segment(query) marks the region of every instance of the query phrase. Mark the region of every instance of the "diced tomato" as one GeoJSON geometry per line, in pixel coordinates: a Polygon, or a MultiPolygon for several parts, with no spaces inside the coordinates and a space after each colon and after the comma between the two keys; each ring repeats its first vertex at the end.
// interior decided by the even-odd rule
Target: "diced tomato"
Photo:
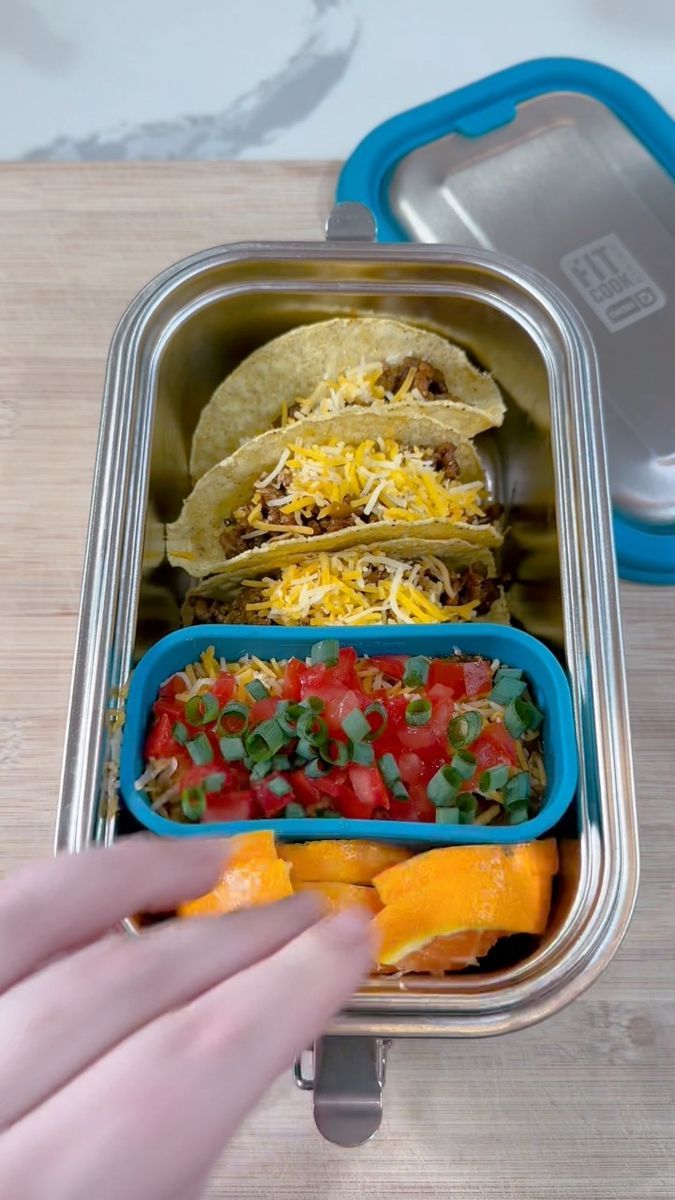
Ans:
{"type": "Polygon", "coordinates": [[[277,700],[272,697],[267,697],[254,702],[249,713],[249,722],[250,726],[254,726],[273,717],[277,707],[277,700]]]}
{"type": "Polygon", "coordinates": [[[374,766],[353,764],[348,767],[348,777],[357,798],[362,805],[368,807],[370,815],[377,808],[388,809],[390,805],[389,794],[378,768],[374,766]]]}
{"type": "Polygon", "coordinates": [[[215,696],[221,707],[229,701],[234,695],[236,688],[235,680],[232,674],[228,672],[222,672],[217,679],[212,682],[208,690],[215,696]]]}
{"type": "Polygon", "coordinates": [[[355,668],[357,658],[356,651],[348,647],[340,650],[338,663],[333,666],[327,666],[323,664],[303,668],[300,673],[300,685],[301,699],[316,695],[321,696],[324,690],[328,688],[340,687],[360,692],[361,688],[355,668]]]}
{"type": "Polygon", "coordinates": [[[271,817],[280,814],[289,802],[295,799],[294,793],[289,791],[280,796],[269,786],[276,779],[286,779],[280,773],[274,772],[261,781],[253,783],[252,787],[255,798],[264,816],[271,817]]]}
{"type": "Polygon", "coordinates": [[[449,690],[454,699],[459,699],[464,693],[465,685],[464,664],[443,660],[433,660],[430,666],[427,684],[429,694],[436,685],[442,685],[449,690]]]}
{"type": "Polygon", "coordinates": [[[300,700],[301,696],[301,683],[303,674],[307,669],[305,665],[299,660],[295,658],[290,658],[287,663],[282,681],[281,694],[282,698],[296,702],[300,700]]]}
{"type": "Polygon", "coordinates": [[[368,660],[369,665],[377,667],[388,680],[399,681],[403,678],[407,656],[403,655],[384,655],[382,656],[373,656],[368,660]]]}
{"type": "Polygon", "coordinates": [[[484,660],[463,663],[463,667],[465,686],[465,694],[467,698],[472,698],[486,695],[492,690],[492,678],[489,663],[484,660]]]}
{"type": "Polygon", "coordinates": [[[250,788],[226,792],[225,791],[207,795],[207,807],[203,820],[207,823],[211,823],[223,821],[239,821],[252,819],[258,815],[259,811],[253,792],[250,788]]]}
{"type": "Polygon", "coordinates": [[[435,808],[428,797],[425,783],[415,783],[408,787],[410,801],[400,801],[392,800],[390,808],[390,815],[393,820],[424,822],[435,822],[435,808]]]}
{"type": "Polygon", "coordinates": [[[482,773],[490,768],[501,765],[516,765],[518,760],[515,741],[501,723],[493,723],[486,727],[469,749],[475,755],[477,764],[476,770],[473,776],[461,786],[460,791],[470,791],[477,786],[482,773]]]}
{"type": "Polygon", "coordinates": [[[288,773],[287,777],[294,790],[296,800],[306,808],[312,808],[321,802],[322,794],[317,786],[318,781],[307,777],[303,769],[299,769],[288,773]]]}
{"type": "Polygon", "coordinates": [[[330,735],[344,740],[346,736],[342,727],[342,723],[346,716],[355,709],[364,706],[364,698],[362,693],[340,687],[336,687],[328,689],[323,689],[319,694],[325,705],[324,711],[321,715],[326,722],[330,735]]]}
{"type": "Polygon", "coordinates": [[[162,685],[159,690],[159,697],[166,699],[175,699],[176,696],[186,690],[186,684],[184,679],[178,675],[174,675],[162,685]]]}
{"type": "Polygon", "coordinates": [[[428,681],[428,693],[433,700],[432,692],[438,684],[449,689],[454,699],[471,698],[481,695],[485,695],[491,690],[492,682],[489,664],[484,660],[460,663],[443,660],[436,660],[431,663],[428,681]]]}
{"type": "Polygon", "coordinates": [[[144,752],[146,760],[153,758],[168,758],[181,755],[183,749],[173,736],[173,729],[175,722],[165,711],[157,716],[153,722],[146,740],[144,752]]]}
{"type": "Polygon", "coordinates": [[[425,765],[423,760],[420,755],[411,751],[404,751],[398,755],[397,761],[401,778],[408,788],[421,780],[425,772],[425,765]]]}

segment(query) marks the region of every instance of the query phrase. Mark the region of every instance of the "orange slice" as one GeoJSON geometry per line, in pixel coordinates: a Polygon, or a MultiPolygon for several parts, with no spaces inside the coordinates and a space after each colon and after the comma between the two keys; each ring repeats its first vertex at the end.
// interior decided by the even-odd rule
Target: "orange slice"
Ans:
{"type": "Polygon", "coordinates": [[[398,961],[395,968],[402,973],[443,974],[447,972],[458,971],[477,965],[479,959],[485,955],[496,943],[502,935],[501,931],[489,932],[468,930],[434,938],[417,951],[413,951],[398,961]]]}
{"type": "Polygon", "coordinates": [[[559,866],[556,841],[550,839],[523,845],[450,847],[421,854],[385,871],[373,881],[384,908],[374,919],[380,938],[379,963],[396,967],[411,955],[420,951],[436,939],[461,932],[542,933],[546,927],[551,903],[552,878],[559,866]]]}
{"type": "Polygon", "coordinates": [[[411,858],[410,850],[375,842],[348,840],[327,840],[296,844],[288,844],[279,846],[279,856],[291,865],[291,878],[294,884],[305,881],[322,881],[361,885],[371,884],[375,876],[411,858]]]}
{"type": "Polygon", "coordinates": [[[222,876],[213,891],[195,900],[185,903],[179,907],[178,914],[183,917],[218,915],[241,909],[272,903],[291,895],[293,891],[290,879],[289,865],[279,859],[274,842],[274,835],[270,830],[235,836],[230,840],[232,852],[226,863],[222,876]]]}
{"type": "Polygon", "coordinates": [[[361,907],[373,915],[380,911],[382,906],[374,887],[338,882],[322,881],[308,882],[304,881],[295,884],[295,891],[313,891],[321,895],[326,902],[328,910],[334,912],[341,911],[354,906],[361,907]]]}

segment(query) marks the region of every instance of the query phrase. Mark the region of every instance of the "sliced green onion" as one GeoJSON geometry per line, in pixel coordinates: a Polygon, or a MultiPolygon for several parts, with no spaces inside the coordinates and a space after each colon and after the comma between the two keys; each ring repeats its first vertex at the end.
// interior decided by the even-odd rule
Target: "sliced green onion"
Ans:
{"type": "Polygon", "coordinates": [[[357,743],[363,741],[367,735],[371,733],[371,727],[368,721],[359,708],[354,708],[351,712],[347,714],[341,722],[342,729],[352,743],[357,743]]]}
{"type": "Polygon", "coordinates": [[[471,752],[464,750],[459,750],[454,755],[451,762],[451,766],[464,781],[472,778],[476,768],[476,757],[471,752]]]}
{"type": "Polygon", "coordinates": [[[503,676],[497,679],[487,699],[498,704],[505,705],[521,696],[526,687],[525,681],[511,676],[503,676]]]}
{"type": "Polygon", "coordinates": [[[189,733],[186,726],[182,722],[178,722],[173,726],[172,735],[175,741],[184,746],[189,739],[189,733]]]}
{"type": "Polygon", "coordinates": [[[346,744],[331,738],[326,741],[319,747],[321,758],[326,762],[333,766],[344,767],[348,761],[348,749],[346,744]]]}
{"type": "Polygon", "coordinates": [[[329,764],[318,758],[314,758],[308,762],[304,768],[304,772],[307,777],[311,779],[318,779],[329,773],[331,768],[329,764]]]}
{"type": "Polygon", "coordinates": [[[387,726],[388,720],[388,716],[384,705],[380,701],[376,701],[366,706],[363,714],[369,725],[369,731],[363,740],[367,742],[372,742],[381,736],[387,726]],[[379,724],[372,725],[370,718],[375,715],[379,718],[379,724]]]}
{"type": "Polygon", "coordinates": [[[427,786],[427,794],[429,799],[435,807],[446,807],[454,804],[462,781],[462,777],[458,773],[451,765],[445,764],[436,773],[429,782],[427,786]]]}
{"type": "Polygon", "coordinates": [[[249,711],[246,705],[232,700],[226,704],[219,713],[215,728],[219,735],[225,737],[237,737],[242,735],[247,728],[249,711]]]}
{"type": "Polygon", "coordinates": [[[224,784],[226,776],[223,772],[215,772],[204,778],[204,786],[206,793],[214,793],[220,791],[224,784]]]}
{"type": "Polygon", "coordinates": [[[502,678],[511,677],[518,680],[522,679],[522,670],[518,668],[508,667],[501,666],[497,671],[495,675],[495,682],[499,681],[502,678]]]}
{"type": "Polygon", "coordinates": [[[401,778],[397,762],[393,754],[388,753],[377,759],[378,766],[387,787],[394,799],[401,801],[407,801],[409,798],[409,794],[401,778]]]}
{"type": "Polygon", "coordinates": [[[310,656],[312,665],[321,665],[331,666],[336,665],[339,659],[339,642],[334,639],[325,639],[316,643],[311,647],[310,656]]]}
{"type": "Polygon", "coordinates": [[[403,679],[403,685],[410,687],[416,687],[425,685],[427,681],[429,673],[429,660],[423,656],[413,656],[407,659],[404,670],[403,679]]]}
{"type": "Polygon", "coordinates": [[[375,760],[375,751],[373,746],[368,740],[355,743],[350,743],[349,750],[349,757],[353,763],[363,765],[372,765],[375,760]]]}
{"type": "Polygon", "coordinates": [[[274,779],[270,780],[267,786],[270,791],[278,797],[283,796],[292,792],[292,788],[288,781],[281,777],[275,777],[274,779]]]}
{"type": "Polygon", "coordinates": [[[511,737],[518,738],[529,730],[537,730],[543,719],[543,715],[535,705],[521,697],[513,700],[508,704],[504,712],[504,724],[511,737]]]}
{"type": "Polygon", "coordinates": [[[286,735],[274,717],[261,722],[248,733],[245,742],[247,754],[256,762],[266,758],[270,759],[286,744],[286,735]]]}
{"type": "Polygon", "coordinates": [[[185,704],[185,715],[188,723],[194,726],[200,726],[212,722],[217,716],[219,709],[218,699],[211,692],[204,692],[189,698],[185,704]]]}
{"type": "Polygon", "coordinates": [[[245,756],[245,749],[243,741],[240,737],[224,736],[219,739],[219,744],[221,753],[226,762],[232,762],[242,760],[245,756]]]}
{"type": "Polygon", "coordinates": [[[275,718],[284,732],[290,736],[295,736],[296,734],[298,720],[306,710],[299,704],[291,704],[287,701],[283,701],[277,707],[275,714],[275,718]]]}
{"type": "Polygon", "coordinates": [[[483,719],[480,713],[474,709],[457,716],[450,721],[448,728],[448,737],[454,749],[461,749],[472,744],[480,734],[483,726],[483,719]]]}
{"type": "Polygon", "coordinates": [[[407,725],[413,727],[417,727],[425,725],[429,720],[431,716],[432,706],[430,701],[425,698],[415,698],[408,703],[405,710],[405,720],[407,725]]]}
{"type": "Polygon", "coordinates": [[[302,709],[309,709],[315,712],[323,712],[325,707],[324,701],[319,696],[309,696],[299,703],[299,707],[302,709]]]}
{"type": "Polygon", "coordinates": [[[264,699],[269,697],[269,692],[260,679],[254,679],[246,685],[246,690],[253,700],[256,701],[264,699]]]}
{"type": "Polygon", "coordinates": [[[460,820],[460,810],[455,806],[450,806],[446,807],[436,807],[435,818],[436,823],[451,824],[458,824],[460,820]]]}
{"type": "Polygon", "coordinates": [[[299,717],[297,724],[297,736],[315,746],[321,745],[328,739],[328,731],[326,723],[321,716],[311,710],[307,710],[299,717]]]}
{"type": "Polygon", "coordinates": [[[208,764],[212,762],[214,756],[213,749],[209,740],[205,733],[201,733],[195,738],[186,743],[186,747],[193,762],[199,766],[208,764]]]}
{"type": "Polygon", "coordinates": [[[476,796],[472,793],[464,793],[459,796],[457,800],[457,806],[459,810],[459,824],[473,824],[476,815],[478,810],[478,802],[476,796]]]}
{"type": "Polygon", "coordinates": [[[203,785],[187,788],[182,791],[180,801],[182,813],[188,821],[199,821],[206,811],[206,797],[203,785]]]}
{"type": "Polygon", "coordinates": [[[479,788],[482,793],[493,793],[501,790],[508,781],[509,773],[509,767],[506,765],[500,765],[489,769],[482,773],[479,779],[479,788]]]}
{"type": "Polygon", "coordinates": [[[253,763],[250,770],[250,780],[253,782],[259,782],[272,772],[272,761],[269,757],[253,763]]]}
{"type": "Polygon", "coordinates": [[[284,812],[284,816],[291,819],[304,818],[306,814],[303,806],[295,801],[291,801],[286,806],[284,812]]]}
{"type": "Polygon", "coordinates": [[[291,759],[286,755],[275,755],[272,760],[272,768],[276,771],[287,771],[292,769],[291,759]]]}
{"type": "Polygon", "coordinates": [[[316,758],[316,750],[318,749],[303,738],[298,741],[295,750],[295,754],[302,762],[316,758]]]}
{"type": "Polygon", "coordinates": [[[335,809],[329,806],[322,809],[318,810],[316,815],[322,818],[332,819],[341,818],[341,814],[335,809]]]}
{"type": "Polygon", "coordinates": [[[503,796],[503,801],[504,805],[507,809],[525,803],[529,800],[531,788],[531,781],[529,772],[525,771],[521,771],[510,778],[504,787],[503,796]]]}
{"type": "Polygon", "coordinates": [[[507,810],[508,816],[509,824],[513,825],[522,823],[528,819],[528,806],[526,802],[512,806],[507,810]]]}

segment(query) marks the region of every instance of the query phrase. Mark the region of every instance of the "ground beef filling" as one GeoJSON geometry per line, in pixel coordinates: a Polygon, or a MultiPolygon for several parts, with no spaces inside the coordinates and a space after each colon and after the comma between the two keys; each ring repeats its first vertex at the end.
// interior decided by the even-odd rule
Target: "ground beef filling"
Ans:
{"type": "MultiPolygon", "coordinates": [[[[295,513],[283,513],[280,505],[271,503],[285,496],[291,479],[284,470],[273,483],[256,494],[261,507],[261,519],[273,525],[288,527],[289,533],[300,524],[318,534],[337,532],[354,525],[358,520],[364,524],[382,519],[375,509],[369,514],[353,509],[348,502],[340,501],[321,508],[317,505],[309,506],[299,514],[300,521],[295,513]]],[[[247,519],[254,505],[253,499],[249,504],[237,510],[234,515],[226,520],[219,538],[220,544],[228,557],[232,557],[260,543],[258,539],[243,538],[252,531],[247,519]]],[[[456,446],[448,441],[435,448],[430,460],[437,472],[447,481],[453,481],[459,478],[460,470],[456,455],[456,446]]]]}
{"type": "MultiPolygon", "coordinates": [[[[460,605],[478,601],[475,611],[476,616],[486,615],[500,596],[500,585],[496,579],[488,577],[486,568],[480,564],[466,568],[453,579],[453,583],[458,584],[454,603],[460,605]]],[[[443,596],[440,602],[446,604],[451,602],[449,597],[443,596]]]]}
{"type": "MultiPolygon", "coordinates": [[[[486,615],[500,595],[500,586],[496,580],[487,576],[486,570],[481,564],[465,568],[449,575],[454,591],[451,596],[443,593],[440,598],[441,605],[460,605],[478,601],[474,616],[486,615]]],[[[231,601],[224,601],[195,596],[191,601],[193,622],[197,624],[227,624],[270,625],[275,623],[269,618],[257,612],[248,610],[246,606],[252,599],[248,589],[244,589],[231,601]]],[[[384,568],[369,564],[364,571],[364,581],[370,585],[377,585],[385,579],[387,574],[384,568]]]]}
{"type": "Polygon", "coordinates": [[[376,383],[389,393],[396,394],[404,383],[411,369],[415,372],[409,389],[418,391],[423,400],[437,399],[447,397],[448,391],[443,373],[429,363],[418,358],[408,356],[402,359],[400,363],[385,366],[376,383]]]}
{"type": "Polygon", "coordinates": [[[191,601],[193,620],[195,624],[227,624],[270,625],[272,621],[264,617],[260,613],[248,611],[246,605],[250,601],[245,589],[233,601],[229,602],[209,599],[202,597],[195,597],[191,601]]]}

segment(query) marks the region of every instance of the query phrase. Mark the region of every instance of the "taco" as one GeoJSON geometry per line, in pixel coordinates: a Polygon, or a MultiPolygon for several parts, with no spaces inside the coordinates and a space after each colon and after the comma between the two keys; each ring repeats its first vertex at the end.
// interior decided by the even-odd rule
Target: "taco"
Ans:
{"type": "Polygon", "coordinates": [[[258,569],[281,564],[311,545],[321,551],[400,538],[403,532],[424,538],[458,538],[475,544],[498,545],[502,537],[491,523],[481,464],[471,443],[450,435],[447,428],[426,417],[411,418],[405,413],[382,413],[376,420],[367,413],[349,413],[310,426],[287,427],[251,440],[200,479],[185,503],[179,519],[168,527],[167,547],[170,561],[195,576],[258,569]]]}
{"type": "Polygon", "coordinates": [[[190,467],[194,481],[231,453],[247,439],[294,420],[327,418],[358,407],[376,411],[400,407],[414,415],[423,413],[451,426],[466,438],[503,422],[504,405],[499,389],[490,375],[474,367],[462,349],[435,333],[386,318],[339,318],[298,327],[257,349],[236,368],[217,389],[201,415],[193,440],[190,467]]]}
{"type": "Polygon", "coordinates": [[[388,544],[301,555],[261,576],[240,579],[222,575],[209,578],[189,592],[181,612],[184,625],[209,623],[295,626],[352,625],[410,625],[474,620],[507,623],[509,618],[502,588],[496,574],[494,558],[489,551],[457,542],[403,538],[388,544]]]}

